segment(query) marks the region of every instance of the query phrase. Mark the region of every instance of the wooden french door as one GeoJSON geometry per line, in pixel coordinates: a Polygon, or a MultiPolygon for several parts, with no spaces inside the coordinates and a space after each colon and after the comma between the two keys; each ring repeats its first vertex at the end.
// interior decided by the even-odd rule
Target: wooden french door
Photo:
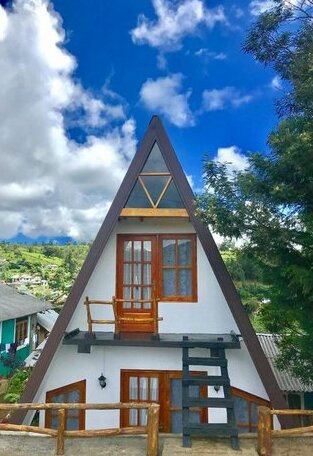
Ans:
{"type": "MultiPolygon", "coordinates": [[[[85,403],[86,399],[86,380],[83,380],[46,392],[46,403],[85,403]]],[[[85,429],[85,410],[66,410],[66,430],[81,430],[85,429]]],[[[58,419],[57,410],[46,410],[45,415],[45,426],[53,429],[57,429],[58,419]]]]}
{"type": "Polygon", "coordinates": [[[116,289],[117,307],[117,313],[120,318],[119,332],[154,332],[155,294],[156,264],[156,240],[155,236],[143,235],[119,235],[117,246],[117,285],[116,289]]]}
{"type": "MultiPolygon", "coordinates": [[[[156,403],[160,404],[159,428],[161,432],[182,433],[182,371],[173,371],[121,370],[121,402],[139,402],[156,403]]],[[[147,422],[147,410],[141,410],[132,409],[130,410],[121,410],[121,427],[138,426],[146,426],[147,422]]],[[[195,407],[190,410],[190,420],[195,423],[203,423],[208,422],[208,414],[206,409],[195,407]]],[[[190,386],[189,394],[193,397],[207,397],[207,386],[190,386]]],[[[191,375],[207,375],[207,372],[191,372],[191,375]]]]}

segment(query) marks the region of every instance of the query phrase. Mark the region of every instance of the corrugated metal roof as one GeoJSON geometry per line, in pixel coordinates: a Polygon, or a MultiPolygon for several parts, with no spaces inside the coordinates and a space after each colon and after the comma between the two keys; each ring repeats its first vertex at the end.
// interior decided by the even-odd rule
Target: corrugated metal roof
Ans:
{"type": "Polygon", "coordinates": [[[289,371],[285,370],[284,371],[280,370],[276,367],[275,360],[278,354],[278,348],[275,342],[276,336],[272,334],[261,334],[257,334],[259,341],[266,356],[272,369],[281,390],[285,392],[289,391],[298,392],[313,392],[313,386],[308,385],[304,384],[298,379],[292,375],[289,371]]]}
{"type": "Polygon", "coordinates": [[[51,332],[52,329],[59,315],[55,310],[51,309],[47,310],[45,310],[39,313],[37,313],[37,321],[39,325],[40,325],[48,331],[51,332]]]}
{"type": "Polygon", "coordinates": [[[20,293],[13,287],[0,283],[0,321],[4,321],[9,319],[22,317],[27,315],[31,315],[51,308],[52,304],[47,301],[43,301],[39,299],[29,295],[20,293]]]}

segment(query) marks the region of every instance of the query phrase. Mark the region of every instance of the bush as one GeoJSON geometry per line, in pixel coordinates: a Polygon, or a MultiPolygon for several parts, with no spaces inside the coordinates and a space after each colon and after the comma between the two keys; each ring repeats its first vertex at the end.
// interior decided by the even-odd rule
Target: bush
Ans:
{"type": "Polygon", "coordinates": [[[15,403],[19,401],[21,395],[24,390],[25,385],[29,378],[32,370],[25,368],[21,369],[19,369],[15,371],[9,382],[9,384],[7,392],[4,397],[4,401],[11,403],[15,403]]]}

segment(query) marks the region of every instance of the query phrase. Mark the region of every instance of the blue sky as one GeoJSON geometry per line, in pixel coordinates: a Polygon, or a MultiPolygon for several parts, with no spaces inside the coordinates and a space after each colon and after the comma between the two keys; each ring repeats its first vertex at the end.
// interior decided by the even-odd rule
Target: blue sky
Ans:
{"type": "Polygon", "coordinates": [[[66,236],[79,240],[93,238],[152,115],[160,115],[180,160],[195,189],[201,188],[201,169],[204,153],[214,159],[233,161],[234,168],[241,169],[246,165],[245,156],[251,151],[267,151],[266,138],[277,121],[273,102],[280,95],[280,81],[270,69],[266,69],[240,50],[247,32],[259,12],[270,5],[270,1],[148,0],[135,1],[131,0],[53,0],[15,0],[13,9],[0,7],[0,70],[2,114],[6,119],[0,128],[0,155],[9,169],[0,171],[0,211],[7,221],[0,231],[0,238],[9,239],[20,233],[31,238],[66,236]]]}

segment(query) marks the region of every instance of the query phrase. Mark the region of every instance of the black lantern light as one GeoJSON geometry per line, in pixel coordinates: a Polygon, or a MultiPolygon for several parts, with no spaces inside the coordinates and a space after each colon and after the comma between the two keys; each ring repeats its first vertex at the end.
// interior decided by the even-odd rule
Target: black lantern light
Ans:
{"type": "Polygon", "coordinates": [[[106,387],[106,376],[105,378],[102,372],[101,375],[98,379],[99,383],[99,385],[100,385],[102,389],[106,387]]]}

